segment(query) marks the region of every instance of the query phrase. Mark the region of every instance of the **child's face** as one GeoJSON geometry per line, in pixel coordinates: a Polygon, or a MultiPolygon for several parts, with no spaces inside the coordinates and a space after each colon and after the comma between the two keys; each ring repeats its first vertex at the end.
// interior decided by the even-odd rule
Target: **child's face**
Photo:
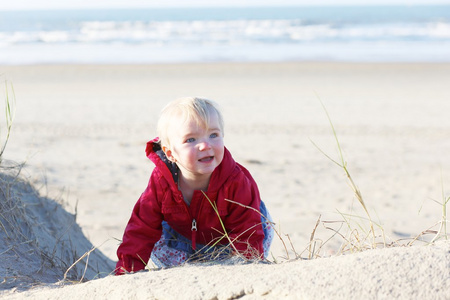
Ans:
{"type": "Polygon", "coordinates": [[[163,147],[163,149],[169,159],[177,163],[183,177],[193,179],[203,179],[210,176],[214,170],[222,161],[224,153],[224,148],[223,135],[220,129],[218,117],[215,112],[211,114],[209,128],[207,129],[202,126],[197,124],[194,120],[188,120],[185,122],[174,122],[169,131],[171,144],[170,148],[163,147]]]}

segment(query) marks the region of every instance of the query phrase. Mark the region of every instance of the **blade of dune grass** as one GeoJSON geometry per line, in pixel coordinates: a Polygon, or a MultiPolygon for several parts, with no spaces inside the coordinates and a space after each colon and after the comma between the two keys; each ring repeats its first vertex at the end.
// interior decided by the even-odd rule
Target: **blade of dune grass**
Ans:
{"type": "Polygon", "coordinates": [[[336,130],[329,114],[324,104],[317,95],[317,97],[325,113],[328,120],[333,133],[334,138],[338,149],[340,162],[334,159],[325,153],[317,144],[310,140],[315,147],[324,155],[330,160],[341,168],[342,168],[345,174],[350,186],[351,187],[356,198],[361,205],[367,216],[369,221],[370,229],[373,241],[372,242],[373,247],[375,247],[375,235],[372,218],[367,208],[361,192],[358,187],[355,183],[347,167],[347,163],[344,157],[342,149],[336,130]]]}
{"type": "Polygon", "coordinates": [[[12,83],[7,84],[9,83],[5,79],[5,113],[6,131],[6,135],[0,150],[0,162],[1,164],[3,154],[4,152],[10,136],[11,129],[15,114],[15,94],[14,89],[12,83]]]}
{"type": "MultiPolygon", "coordinates": [[[[203,194],[208,201],[212,207],[214,211],[218,217],[223,231],[223,237],[225,237],[228,241],[230,245],[237,254],[239,254],[239,251],[236,249],[234,244],[228,234],[221,218],[216,204],[212,202],[206,194],[202,191],[203,194]]],[[[213,248],[217,243],[219,243],[222,238],[221,239],[212,245],[213,248]]]]}
{"type": "Polygon", "coordinates": [[[443,236],[446,240],[448,239],[447,228],[447,221],[448,223],[447,216],[447,205],[450,201],[450,197],[446,197],[445,194],[444,186],[442,177],[442,169],[441,172],[441,184],[442,202],[434,201],[441,205],[442,209],[442,214],[440,223],[439,228],[436,234],[432,240],[431,241],[432,243],[443,236]]]}

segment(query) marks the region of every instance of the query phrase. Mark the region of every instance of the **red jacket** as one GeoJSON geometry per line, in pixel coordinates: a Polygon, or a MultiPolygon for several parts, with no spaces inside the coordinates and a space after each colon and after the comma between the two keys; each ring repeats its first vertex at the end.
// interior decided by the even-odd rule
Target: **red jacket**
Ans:
{"type": "MultiPolygon", "coordinates": [[[[223,236],[223,230],[216,212],[201,191],[194,191],[190,206],[186,204],[169,168],[156,152],[161,149],[157,138],[147,143],[146,153],[148,158],[154,162],[155,166],[150,178],[148,186],[135,205],[130,219],[125,230],[122,242],[117,251],[118,261],[116,270],[138,271],[144,268],[149,259],[155,243],[161,238],[162,230],[162,221],[165,220],[175,231],[197,243],[205,245],[210,244],[223,236]],[[197,226],[197,231],[192,230],[195,221],[197,226]]],[[[261,215],[252,209],[235,204],[224,199],[229,199],[253,208],[259,211],[260,203],[260,195],[255,181],[246,169],[234,161],[229,151],[225,148],[223,160],[219,166],[213,171],[206,194],[212,203],[217,206],[220,217],[236,249],[247,257],[254,257],[256,249],[259,257],[262,257],[263,249],[262,243],[264,235],[261,224],[261,215]]],[[[222,238],[222,244],[229,242],[222,238]]]]}

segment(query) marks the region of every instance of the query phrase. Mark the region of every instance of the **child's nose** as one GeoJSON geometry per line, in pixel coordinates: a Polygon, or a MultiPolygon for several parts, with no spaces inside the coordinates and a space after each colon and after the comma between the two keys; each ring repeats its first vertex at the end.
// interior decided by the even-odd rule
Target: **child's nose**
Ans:
{"type": "Polygon", "coordinates": [[[204,141],[200,143],[199,146],[199,150],[202,151],[210,149],[211,147],[209,143],[205,141],[204,141]]]}

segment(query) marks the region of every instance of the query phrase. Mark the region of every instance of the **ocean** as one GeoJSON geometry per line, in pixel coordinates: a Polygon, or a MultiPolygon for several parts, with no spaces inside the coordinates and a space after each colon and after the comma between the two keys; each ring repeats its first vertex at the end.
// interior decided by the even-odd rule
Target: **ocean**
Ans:
{"type": "Polygon", "coordinates": [[[213,62],[253,62],[308,61],[385,62],[450,62],[450,5],[440,6],[333,6],[287,7],[203,8],[189,8],[98,10],[0,11],[0,64],[56,64],[63,63],[76,64],[80,63],[119,64],[213,62]]]}

